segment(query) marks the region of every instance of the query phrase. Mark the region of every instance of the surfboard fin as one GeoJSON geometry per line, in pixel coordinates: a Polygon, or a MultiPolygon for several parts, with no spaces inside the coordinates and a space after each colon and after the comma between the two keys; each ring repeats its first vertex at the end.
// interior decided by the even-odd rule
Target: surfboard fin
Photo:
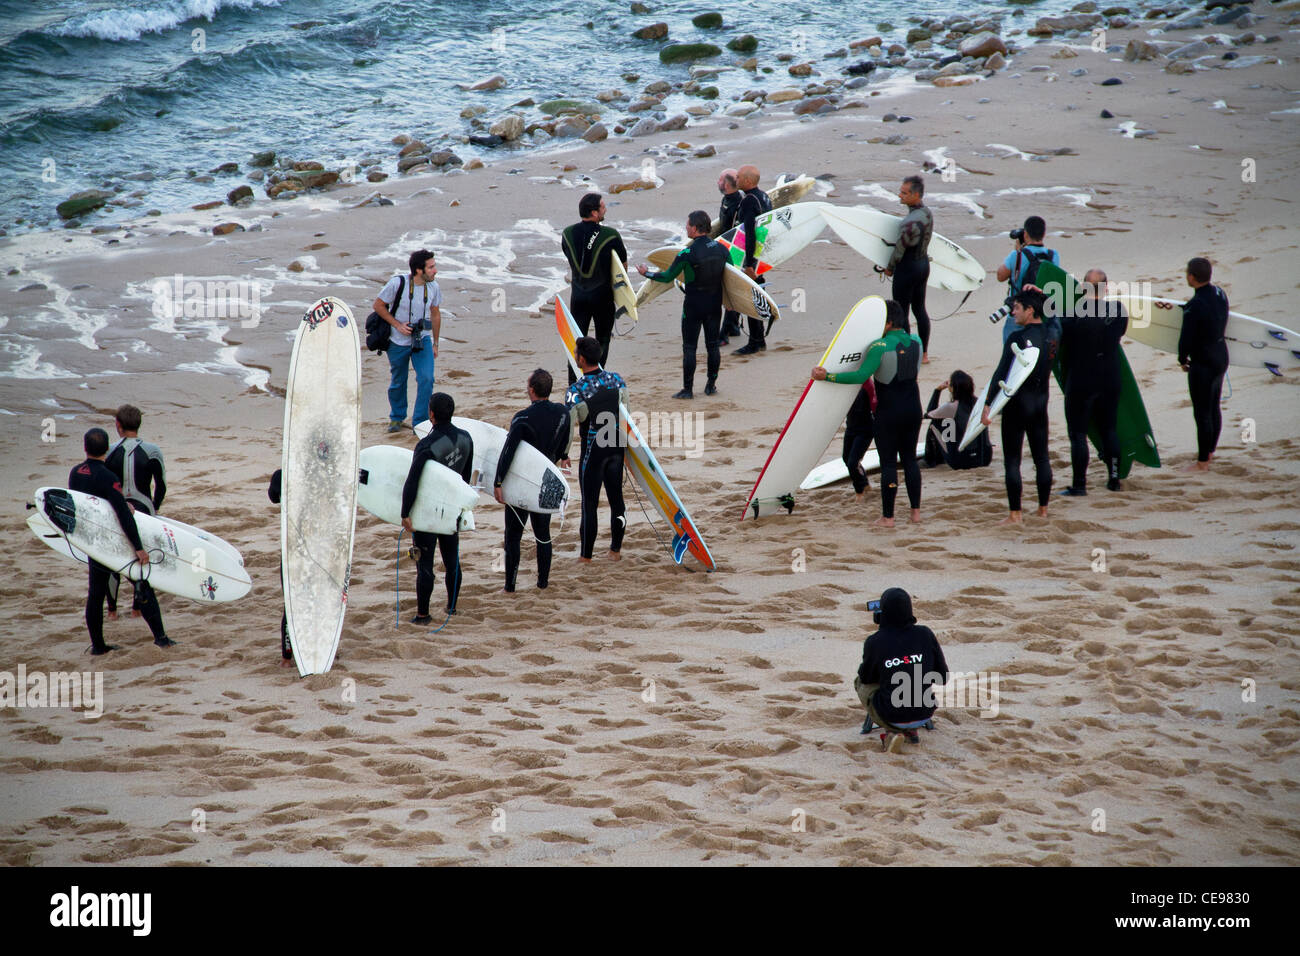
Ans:
{"type": "Polygon", "coordinates": [[[362,485],[368,485],[369,469],[360,469],[359,474],[358,483],[362,485]]]}
{"type": "Polygon", "coordinates": [[[795,502],[792,494],[785,494],[778,501],[781,507],[785,508],[788,514],[793,512],[795,502]]]}
{"type": "Polygon", "coordinates": [[[1264,367],[1274,375],[1282,378],[1282,373],[1278,365],[1274,363],[1265,362],[1264,367]]]}

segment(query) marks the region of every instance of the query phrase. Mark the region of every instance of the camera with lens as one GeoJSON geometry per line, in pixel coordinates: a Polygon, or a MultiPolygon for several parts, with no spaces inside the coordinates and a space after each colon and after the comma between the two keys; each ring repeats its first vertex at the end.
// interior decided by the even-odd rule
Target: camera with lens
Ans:
{"type": "Polygon", "coordinates": [[[882,624],[881,617],[881,600],[872,600],[868,602],[868,610],[872,612],[874,623],[878,625],[882,624]]]}
{"type": "Polygon", "coordinates": [[[1019,242],[1024,240],[1024,228],[1017,228],[1010,231],[1009,234],[1010,239],[1019,242]]]}
{"type": "Polygon", "coordinates": [[[412,352],[420,351],[423,348],[421,331],[424,319],[421,318],[410,321],[412,342],[411,347],[412,352]]]}

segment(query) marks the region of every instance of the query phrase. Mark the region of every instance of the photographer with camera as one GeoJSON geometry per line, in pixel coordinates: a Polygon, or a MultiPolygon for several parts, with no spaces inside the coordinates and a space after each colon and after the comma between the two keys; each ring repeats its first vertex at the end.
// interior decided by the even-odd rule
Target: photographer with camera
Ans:
{"type": "MultiPolygon", "coordinates": [[[[1012,298],[1027,285],[1036,285],[1037,268],[1040,262],[1049,261],[1060,266],[1060,257],[1056,250],[1046,248],[1044,244],[1046,229],[1044,218],[1037,216],[1031,216],[1026,219],[1022,228],[1011,230],[1009,234],[1015,248],[997,270],[998,281],[1008,281],[1008,295],[1003,306],[989,317],[992,323],[1003,322],[1003,338],[1004,344],[1015,330],[1015,323],[1003,321],[1011,314],[1012,298]]],[[[1059,323],[1048,331],[1057,331],[1055,338],[1059,340],[1059,323]]]]}
{"type": "Polygon", "coordinates": [[[389,433],[401,432],[404,428],[407,409],[409,368],[414,367],[417,380],[417,391],[411,426],[426,420],[434,384],[435,362],[440,334],[442,296],[435,278],[437,271],[433,253],[422,249],[409,256],[409,276],[392,275],[373,303],[373,310],[393,327],[387,353],[391,375],[388,397],[390,406],[389,433]]]}
{"type": "Polygon", "coordinates": [[[891,588],[884,591],[879,600],[868,603],[878,630],[864,641],[862,661],[852,684],[868,715],[861,732],[868,733],[874,724],[880,726],[882,748],[892,753],[902,752],[904,742],[919,744],[918,728],[928,726],[936,709],[936,694],[949,678],[948,665],[932,629],[916,624],[910,594],[901,588],[891,588]]]}

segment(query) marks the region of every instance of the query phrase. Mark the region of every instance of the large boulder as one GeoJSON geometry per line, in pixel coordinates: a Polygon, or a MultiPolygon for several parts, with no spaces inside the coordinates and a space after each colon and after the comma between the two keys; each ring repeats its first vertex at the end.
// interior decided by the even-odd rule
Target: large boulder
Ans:
{"type": "Polygon", "coordinates": [[[516,140],[523,134],[525,126],[523,118],[517,114],[510,114],[498,120],[489,128],[490,135],[500,136],[505,142],[512,142],[516,140]]]}
{"type": "Polygon", "coordinates": [[[70,219],[102,207],[114,194],[108,191],[96,189],[92,189],[78,192],[56,206],[56,213],[63,219],[70,219]]]}
{"type": "Polygon", "coordinates": [[[986,31],[968,36],[962,40],[958,48],[961,56],[966,57],[984,58],[996,53],[1006,55],[1008,51],[1005,43],[1002,38],[991,32],[986,31]]]}
{"type": "Polygon", "coordinates": [[[659,51],[659,58],[663,64],[674,64],[708,58],[720,55],[722,49],[712,44],[705,43],[683,44],[678,43],[666,46],[659,51]]]}
{"type": "Polygon", "coordinates": [[[645,40],[658,40],[666,38],[668,34],[668,24],[660,22],[635,30],[632,34],[634,38],[645,40]]]}

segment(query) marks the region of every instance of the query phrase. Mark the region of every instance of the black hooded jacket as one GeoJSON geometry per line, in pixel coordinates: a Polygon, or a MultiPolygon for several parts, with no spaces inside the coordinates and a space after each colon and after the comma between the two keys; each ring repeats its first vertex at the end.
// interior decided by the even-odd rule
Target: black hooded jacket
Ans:
{"type": "Polygon", "coordinates": [[[900,588],[890,588],[881,596],[880,629],[866,639],[858,675],[861,684],[880,684],[871,701],[877,713],[889,723],[897,725],[929,719],[936,710],[937,689],[948,681],[948,666],[938,642],[930,628],[915,624],[910,595],[900,588]],[[936,688],[927,695],[926,688],[932,685],[936,688]]]}

